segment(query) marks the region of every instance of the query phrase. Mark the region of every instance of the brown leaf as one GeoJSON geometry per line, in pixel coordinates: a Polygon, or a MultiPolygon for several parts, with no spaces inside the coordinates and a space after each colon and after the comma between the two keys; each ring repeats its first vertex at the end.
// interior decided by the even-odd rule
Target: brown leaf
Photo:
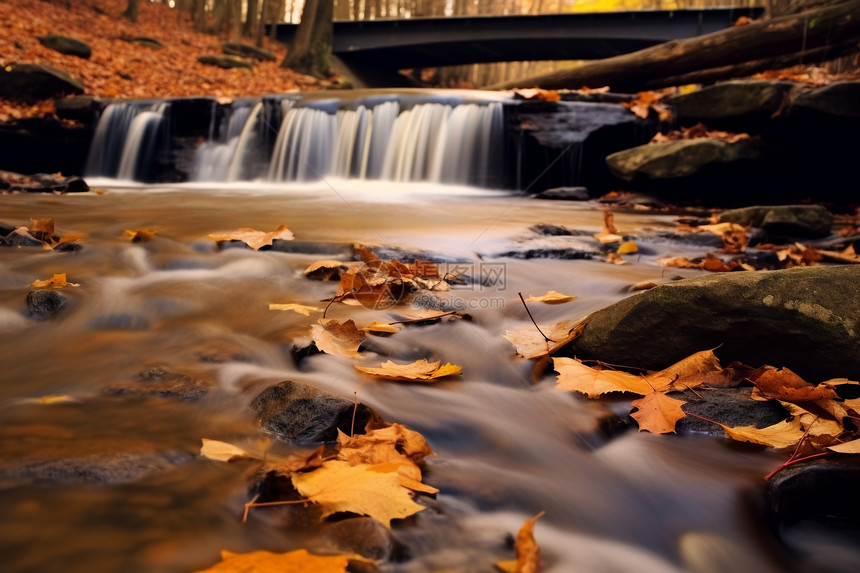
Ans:
{"type": "Polygon", "coordinates": [[[653,392],[630,403],[639,410],[629,415],[638,421],[640,431],[648,431],[654,433],[675,433],[675,424],[687,414],[680,407],[687,402],[669,397],[660,392],[653,392]]]}
{"type": "Polygon", "coordinates": [[[327,354],[351,358],[365,358],[357,351],[366,338],[365,332],[357,328],[353,320],[349,319],[343,322],[333,319],[325,321],[321,319],[319,323],[312,325],[312,338],[317,348],[327,354]]]}
{"type": "Polygon", "coordinates": [[[855,439],[855,440],[832,446],[827,446],[829,450],[839,453],[850,454],[860,454],[860,439],[855,439]]]}
{"type": "Polygon", "coordinates": [[[309,279],[322,281],[333,280],[338,280],[346,267],[342,262],[334,260],[321,260],[312,264],[304,270],[304,275],[309,279]]]}
{"type": "Polygon", "coordinates": [[[49,243],[53,241],[54,231],[54,218],[48,218],[46,219],[30,219],[31,223],[27,228],[30,234],[35,238],[41,241],[49,243]]]}
{"type": "Polygon", "coordinates": [[[151,240],[157,236],[156,232],[150,229],[124,229],[124,240],[131,242],[142,242],[151,240]]]}
{"type": "Polygon", "coordinates": [[[273,231],[269,232],[260,231],[249,227],[245,227],[232,231],[227,231],[212,233],[207,235],[217,242],[234,240],[243,242],[255,250],[259,250],[262,246],[271,245],[275,239],[282,240],[294,240],[294,235],[285,225],[281,225],[273,231]]]}
{"type": "Polygon", "coordinates": [[[645,378],[655,390],[660,392],[679,391],[698,386],[704,383],[706,374],[721,372],[722,368],[718,359],[711,349],[695,353],[661,371],[649,373],[645,378]]]}
{"type": "Polygon", "coordinates": [[[568,343],[581,333],[584,323],[579,320],[566,320],[541,329],[551,341],[547,342],[538,330],[533,326],[517,330],[508,330],[502,337],[515,346],[517,354],[526,359],[536,358],[550,354],[553,350],[568,343]]]}
{"type": "Polygon", "coordinates": [[[377,368],[354,366],[357,370],[375,377],[390,380],[401,381],[434,382],[443,377],[460,374],[462,370],[460,366],[450,364],[450,363],[440,366],[440,361],[430,363],[424,358],[408,364],[397,364],[389,360],[377,368]]]}
{"type": "Polygon", "coordinates": [[[833,388],[824,384],[814,386],[804,380],[788,368],[778,370],[770,366],[760,369],[751,380],[758,390],[770,398],[789,402],[810,401],[839,398],[837,394],[833,388]]]}
{"type": "Polygon", "coordinates": [[[561,304],[575,300],[578,297],[570,295],[565,295],[556,291],[552,290],[540,296],[530,296],[524,300],[527,302],[541,302],[545,304],[561,304]]]}
{"type": "Polygon", "coordinates": [[[606,393],[615,392],[629,392],[642,395],[650,394],[654,390],[643,377],[615,370],[598,370],[587,366],[577,359],[562,357],[557,357],[552,359],[555,369],[559,374],[557,381],[557,388],[565,390],[581,392],[590,398],[596,398],[606,393]]]}
{"type": "Polygon", "coordinates": [[[517,573],[537,573],[540,567],[540,550],[534,536],[534,527],[539,518],[546,513],[542,511],[524,523],[518,532],[515,543],[517,558],[517,573]]]}
{"type": "Polygon", "coordinates": [[[622,242],[623,238],[614,225],[614,213],[608,209],[603,212],[603,218],[604,222],[602,231],[594,235],[595,239],[602,243],[622,242]]]}

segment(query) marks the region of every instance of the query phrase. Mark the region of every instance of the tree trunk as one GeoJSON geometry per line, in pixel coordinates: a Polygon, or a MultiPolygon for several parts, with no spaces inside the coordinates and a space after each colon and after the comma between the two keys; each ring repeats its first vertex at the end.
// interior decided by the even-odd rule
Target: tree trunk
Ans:
{"type": "Polygon", "coordinates": [[[139,7],[139,0],[128,0],[126,9],[123,13],[123,16],[129,19],[131,22],[136,23],[138,19],[139,7]]]}
{"type": "Polygon", "coordinates": [[[663,79],[680,76],[703,70],[726,67],[729,74],[722,79],[733,77],[729,68],[737,64],[824,49],[825,55],[817,54],[818,58],[829,58],[828,53],[837,54],[860,40],[860,0],[851,0],[836,5],[809,11],[805,13],[759,21],[693,38],[671,41],[631,53],[595,61],[554,73],[526,78],[492,86],[487,89],[506,89],[538,86],[544,89],[578,89],[584,86],[597,87],[607,85],[616,91],[638,91],[663,79]]]}
{"type": "Polygon", "coordinates": [[[333,0],[306,0],[302,13],[302,17],[286,56],[281,63],[281,67],[290,68],[302,73],[320,78],[324,78],[330,76],[330,57],[332,45],[333,28],[332,24],[333,8],[333,0]]]}

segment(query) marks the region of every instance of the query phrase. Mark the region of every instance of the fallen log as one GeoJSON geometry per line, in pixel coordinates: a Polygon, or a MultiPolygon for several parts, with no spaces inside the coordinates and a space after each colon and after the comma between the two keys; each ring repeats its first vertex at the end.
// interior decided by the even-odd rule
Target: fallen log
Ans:
{"type": "MultiPolygon", "coordinates": [[[[797,14],[759,21],[692,38],[667,42],[634,52],[591,62],[568,69],[497,84],[485,89],[504,89],[538,87],[545,89],[578,89],[584,87],[610,86],[613,91],[638,91],[658,83],[660,79],[687,75],[698,71],[727,67],[726,74],[732,74],[730,67],[741,63],[806,53],[824,48],[838,53],[860,42],[860,0],[850,1],[797,14]]],[[[727,75],[725,79],[736,76],[727,75]]]]}

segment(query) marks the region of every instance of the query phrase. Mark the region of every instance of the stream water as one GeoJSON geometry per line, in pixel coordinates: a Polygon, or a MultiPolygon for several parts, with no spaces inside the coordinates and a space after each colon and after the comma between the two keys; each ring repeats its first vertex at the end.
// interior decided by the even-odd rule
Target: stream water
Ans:
{"type": "MultiPolygon", "coordinates": [[[[24,225],[32,218],[54,217],[59,235],[81,235],[84,247],[79,253],[59,253],[29,248],[0,248],[0,329],[3,333],[0,379],[0,569],[11,572],[193,571],[216,563],[220,550],[327,550],[324,538],[306,534],[303,524],[284,525],[287,510],[256,509],[246,524],[239,522],[247,496],[246,465],[209,461],[198,456],[201,437],[237,442],[259,435],[248,404],[266,386],[290,379],[359,399],[384,417],[422,433],[436,454],[428,458],[424,481],[442,490],[429,509],[393,527],[394,537],[406,548],[399,559],[382,567],[390,572],[493,571],[493,561],[513,556],[510,540],[524,520],[546,509],[535,530],[547,572],[791,571],[790,556],[770,538],[759,508],[762,477],[782,461],[775,453],[734,447],[708,436],[655,435],[629,430],[608,435],[598,428],[611,409],[625,413],[630,401],[597,403],[555,389],[553,374],[533,384],[528,362],[517,359],[503,333],[531,325],[517,296],[556,290],[579,298],[563,305],[530,305],[539,324],[579,317],[628,295],[632,282],[668,279],[653,258],[679,252],[679,245],[654,242],[625,266],[585,260],[495,258],[535,223],[551,223],[591,232],[600,231],[603,209],[596,204],[543,201],[469,187],[335,179],[307,184],[191,184],[157,187],[106,180],[89,182],[106,192],[61,196],[3,195],[1,221],[24,225]],[[492,273],[500,281],[456,287],[444,295],[467,311],[473,319],[404,329],[389,338],[379,338],[363,363],[424,357],[461,364],[463,376],[431,385],[363,381],[352,360],[320,353],[296,365],[289,350],[317,317],[267,310],[270,302],[294,302],[316,306],[333,294],[337,284],[307,280],[301,272],[312,262],[332,255],[218,248],[207,234],[246,226],[270,230],[285,223],[302,243],[348,245],[356,241],[442,255],[470,274],[492,273]],[[208,383],[208,392],[197,400],[104,392],[110,385],[130,384],[155,367],[208,383]],[[27,316],[25,301],[29,283],[62,272],[81,286],[63,289],[73,302],[54,319],[40,322],[27,316]],[[124,229],[156,230],[153,241],[124,241],[124,229]],[[50,394],[67,397],[53,404],[39,399],[50,394]]],[[[326,316],[366,323],[408,313],[408,309],[373,310],[334,304],[326,316]]],[[[615,225],[625,233],[672,225],[668,216],[619,212],[615,225]]]]}

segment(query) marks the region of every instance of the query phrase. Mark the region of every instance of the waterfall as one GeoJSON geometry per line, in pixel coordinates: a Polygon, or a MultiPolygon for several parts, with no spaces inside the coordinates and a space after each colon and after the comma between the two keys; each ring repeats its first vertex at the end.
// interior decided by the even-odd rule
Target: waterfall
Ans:
{"type": "MultiPolygon", "coordinates": [[[[501,164],[503,131],[502,104],[497,102],[479,104],[412,98],[375,97],[347,102],[332,100],[306,103],[285,97],[272,96],[259,101],[239,101],[227,106],[213,104],[204,143],[201,135],[193,148],[187,142],[171,149],[187,149],[183,166],[176,169],[187,172],[191,181],[312,181],[328,177],[491,186],[498,179],[490,176],[501,164]]],[[[87,174],[140,180],[145,178],[168,105],[130,102],[108,105],[98,124],[88,162],[87,174]]],[[[186,133],[186,142],[193,141],[186,133]]]]}
{"type": "Polygon", "coordinates": [[[96,129],[87,162],[86,175],[113,177],[124,179],[144,180],[152,162],[165,114],[169,107],[168,103],[147,104],[122,102],[110,104],[105,108],[96,129]]]}

